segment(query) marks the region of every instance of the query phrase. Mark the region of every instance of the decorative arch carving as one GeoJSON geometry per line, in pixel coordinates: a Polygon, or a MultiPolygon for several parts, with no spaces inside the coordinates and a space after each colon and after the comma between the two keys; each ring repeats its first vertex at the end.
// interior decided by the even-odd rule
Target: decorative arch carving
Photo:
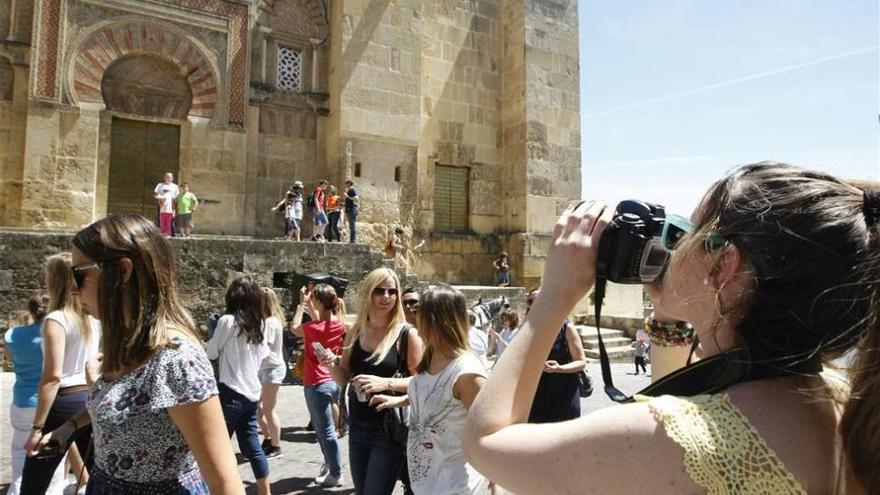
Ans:
{"type": "Polygon", "coordinates": [[[322,0],[263,0],[262,9],[267,15],[266,23],[274,30],[282,33],[298,35],[307,38],[323,39],[328,35],[328,27],[324,4],[322,0]]]}
{"type": "Polygon", "coordinates": [[[73,63],[72,94],[75,101],[102,102],[102,79],[107,68],[118,59],[134,55],[153,55],[173,63],[179,70],[180,74],[188,83],[192,92],[192,104],[188,114],[209,118],[213,116],[217,106],[219,90],[218,77],[205,55],[191,40],[167,28],[156,24],[127,22],[106,26],[90,34],[82,43],[73,63]]]}

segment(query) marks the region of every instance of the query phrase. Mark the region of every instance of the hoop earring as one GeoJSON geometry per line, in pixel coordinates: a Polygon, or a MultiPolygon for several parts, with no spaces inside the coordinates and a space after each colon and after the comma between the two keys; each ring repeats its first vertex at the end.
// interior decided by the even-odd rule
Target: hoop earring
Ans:
{"type": "Polygon", "coordinates": [[[721,293],[726,283],[725,281],[716,291],[715,298],[715,303],[716,311],[721,319],[725,319],[728,312],[723,300],[721,296],[721,293]]]}

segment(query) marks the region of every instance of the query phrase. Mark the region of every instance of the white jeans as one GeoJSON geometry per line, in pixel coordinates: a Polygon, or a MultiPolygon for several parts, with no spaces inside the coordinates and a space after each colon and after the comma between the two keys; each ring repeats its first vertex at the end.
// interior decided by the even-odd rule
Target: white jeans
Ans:
{"type": "MultiPolygon", "coordinates": [[[[26,455],[24,447],[30,435],[36,411],[36,407],[24,408],[10,405],[10,420],[13,431],[11,445],[12,480],[7,495],[19,495],[20,491],[22,473],[26,455]]],[[[66,454],[54,474],[51,482],[47,491],[47,495],[61,495],[65,485],[65,476],[66,454]]]]}

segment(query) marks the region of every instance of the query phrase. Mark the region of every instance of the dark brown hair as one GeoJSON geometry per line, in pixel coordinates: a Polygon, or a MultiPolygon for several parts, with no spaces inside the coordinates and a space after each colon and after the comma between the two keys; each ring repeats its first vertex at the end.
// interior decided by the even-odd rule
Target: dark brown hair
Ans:
{"type": "Polygon", "coordinates": [[[178,299],[176,260],[168,242],[152,222],[137,214],[119,214],[106,217],[79,231],[73,239],[73,244],[87,257],[99,264],[98,302],[101,311],[103,371],[115,372],[144,362],[159,349],[169,345],[174,330],[198,340],[200,336],[190,315],[178,299]],[[132,264],[131,274],[127,282],[119,261],[122,257],[130,259],[132,264]],[[131,315],[130,323],[125,321],[124,309],[127,305],[131,315]]]}
{"type": "Polygon", "coordinates": [[[515,329],[519,327],[519,317],[517,312],[510,308],[508,308],[503,310],[500,314],[500,319],[502,322],[506,319],[511,322],[513,328],[515,329]]]}
{"type": "Polygon", "coordinates": [[[225,296],[226,308],[225,313],[233,316],[238,330],[238,335],[244,334],[248,342],[252,344],[260,344],[264,338],[262,325],[263,315],[263,290],[250,276],[240,276],[231,281],[225,296]]]}
{"type": "MultiPolygon", "coordinates": [[[[335,289],[329,284],[322,283],[314,286],[313,291],[313,295],[324,307],[328,311],[335,313],[339,305],[339,300],[335,289]]],[[[319,315],[315,315],[316,319],[319,315]]]]}
{"type": "Polygon", "coordinates": [[[39,322],[44,319],[48,312],[48,310],[50,299],[49,293],[45,291],[41,291],[30,298],[28,302],[28,310],[31,317],[34,322],[39,322]]]}
{"type": "Polygon", "coordinates": [[[456,355],[469,351],[468,336],[469,329],[468,320],[467,300],[463,294],[451,287],[445,286],[439,286],[430,288],[422,292],[417,317],[417,327],[425,343],[425,348],[423,356],[417,368],[418,373],[427,372],[433,357],[437,352],[456,355]]]}
{"type": "Polygon", "coordinates": [[[710,234],[719,234],[736,246],[754,273],[754,285],[741,307],[735,309],[739,321],[735,331],[754,362],[790,358],[806,360],[816,356],[827,362],[857,347],[856,366],[851,369],[852,393],[845,408],[841,429],[849,461],[859,479],[868,487],[880,488],[880,471],[876,470],[876,462],[880,457],[880,297],[880,237],[877,224],[864,214],[864,191],[880,191],[880,184],[847,182],[821,172],[806,170],[781,163],[763,162],[741,167],[711,187],[695,216],[696,232],[686,241],[704,244],[710,234]]]}

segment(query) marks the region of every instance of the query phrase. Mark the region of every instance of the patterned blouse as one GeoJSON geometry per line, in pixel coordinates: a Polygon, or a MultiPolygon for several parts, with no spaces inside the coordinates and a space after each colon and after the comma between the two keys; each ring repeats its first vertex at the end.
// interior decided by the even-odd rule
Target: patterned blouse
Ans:
{"type": "Polygon", "coordinates": [[[137,483],[191,479],[199,470],[184,437],[169,415],[168,408],[205,401],[218,392],[211,365],[202,347],[189,339],[173,339],[173,345],[160,351],[142,366],[111,382],[101,377],[92,386],[87,404],[94,431],[95,465],[108,476],[120,480],[137,483]]]}

